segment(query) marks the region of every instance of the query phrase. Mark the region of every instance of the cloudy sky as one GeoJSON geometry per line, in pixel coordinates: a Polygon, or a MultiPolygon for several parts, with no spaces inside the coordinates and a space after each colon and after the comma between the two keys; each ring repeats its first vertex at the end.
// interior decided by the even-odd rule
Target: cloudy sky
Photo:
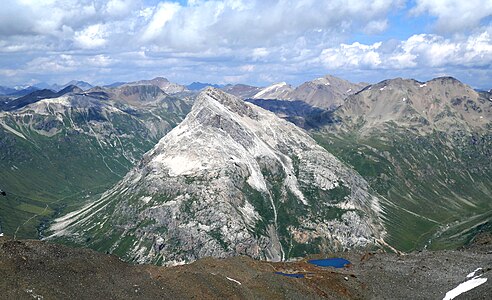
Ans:
{"type": "Polygon", "coordinates": [[[0,11],[0,85],[32,84],[37,82],[64,83],[72,79],[83,80],[96,84],[104,84],[163,76],[174,82],[185,84],[195,81],[215,83],[247,83],[255,85],[267,85],[282,80],[295,85],[326,74],[331,74],[354,81],[376,82],[385,78],[402,77],[424,80],[443,75],[453,76],[477,88],[492,88],[492,0],[370,0],[217,0],[213,1],[197,0],[166,1],[148,0],[3,0],[0,11]]]}

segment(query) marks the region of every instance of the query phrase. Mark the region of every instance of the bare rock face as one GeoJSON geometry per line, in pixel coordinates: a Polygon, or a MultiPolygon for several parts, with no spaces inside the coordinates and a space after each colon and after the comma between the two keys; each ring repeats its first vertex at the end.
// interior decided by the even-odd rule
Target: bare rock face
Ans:
{"type": "Polygon", "coordinates": [[[342,108],[337,113],[349,127],[359,127],[364,132],[380,128],[384,128],[385,124],[393,122],[400,126],[414,128],[422,133],[430,132],[434,130],[451,132],[458,131],[481,131],[491,128],[492,110],[492,95],[487,92],[477,92],[470,87],[451,77],[441,77],[425,82],[420,82],[415,80],[398,78],[384,81],[367,87],[360,92],[348,98],[342,108]]]}
{"type": "Polygon", "coordinates": [[[127,260],[143,263],[172,264],[189,262],[206,256],[221,257],[247,255],[254,258],[278,261],[311,253],[374,246],[383,242],[385,232],[381,224],[378,198],[369,193],[366,181],[320,146],[302,130],[271,113],[217,89],[208,88],[199,94],[192,110],[181,124],[160,140],[158,144],[144,156],[143,160],[116,185],[101,196],[81,209],[58,219],[51,227],[52,234],[49,238],[69,241],[116,254],[127,260]]]}
{"type": "Polygon", "coordinates": [[[182,92],[187,91],[186,87],[182,85],[180,85],[176,83],[171,82],[167,79],[162,77],[157,77],[151,80],[143,80],[127,84],[128,85],[153,85],[160,88],[160,89],[166,93],[170,94],[174,94],[182,92]]]}
{"type": "Polygon", "coordinates": [[[306,82],[295,88],[284,82],[278,83],[264,88],[252,97],[254,99],[265,99],[288,100],[293,101],[298,100],[303,101],[312,106],[328,109],[333,109],[338,107],[344,103],[344,99],[360,91],[365,85],[350,82],[327,74],[326,76],[306,82]]]}
{"type": "Polygon", "coordinates": [[[302,100],[313,106],[331,109],[335,108],[343,104],[345,98],[356,93],[362,89],[365,85],[350,82],[330,75],[306,82],[295,89],[290,96],[290,100],[302,100]]]}

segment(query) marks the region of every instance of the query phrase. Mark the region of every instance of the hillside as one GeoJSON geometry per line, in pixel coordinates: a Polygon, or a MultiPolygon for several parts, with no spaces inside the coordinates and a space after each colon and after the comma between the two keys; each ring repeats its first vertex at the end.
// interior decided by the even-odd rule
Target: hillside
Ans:
{"type": "Polygon", "coordinates": [[[385,222],[389,234],[388,242],[398,249],[406,251],[428,247],[436,249],[459,247],[471,239],[481,228],[490,227],[492,219],[492,167],[491,154],[492,103],[490,94],[476,91],[453,78],[437,78],[424,83],[413,80],[396,79],[384,81],[368,87],[356,94],[347,98],[346,103],[334,113],[335,123],[311,132],[321,144],[343,161],[353,166],[381,196],[385,222]]]}
{"type": "Polygon", "coordinates": [[[95,88],[85,92],[75,88],[60,95],[51,91],[47,98],[31,96],[32,103],[24,103],[17,108],[7,111],[0,111],[0,186],[7,194],[0,200],[0,226],[7,234],[33,238],[38,237],[38,232],[55,214],[76,209],[87,197],[102,192],[124,176],[129,169],[163,136],[180,122],[189,109],[188,104],[181,100],[168,96],[158,88],[153,86],[140,86],[131,88],[107,89],[95,88]]]}

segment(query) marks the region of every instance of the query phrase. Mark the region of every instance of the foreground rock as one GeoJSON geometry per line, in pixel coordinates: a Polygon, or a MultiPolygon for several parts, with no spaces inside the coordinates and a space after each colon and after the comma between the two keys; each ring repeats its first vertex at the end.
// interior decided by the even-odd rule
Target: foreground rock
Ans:
{"type": "MultiPolygon", "coordinates": [[[[205,258],[189,265],[170,267],[160,267],[145,265],[130,265],[113,256],[99,253],[85,249],[75,249],[64,246],[37,241],[15,241],[0,237],[0,289],[3,299],[195,299],[396,299],[443,299],[446,293],[465,280],[466,276],[480,266],[481,278],[487,278],[491,275],[492,264],[490,244],[477,250],[432,252],[422,252],[402,256],[380,253],[346,253],[340,254],[352,262],[351,266],[341,269],[316,267],[303,261],[286,263],[261,262],[245,257],[222,259],[205,258]],[[279,275],[274,272],[306,274],[306,278],[292,278],[279,275]]],[[[455,299],[486,299],[492,292],[491,278],[487,282],[455,299]]]]}

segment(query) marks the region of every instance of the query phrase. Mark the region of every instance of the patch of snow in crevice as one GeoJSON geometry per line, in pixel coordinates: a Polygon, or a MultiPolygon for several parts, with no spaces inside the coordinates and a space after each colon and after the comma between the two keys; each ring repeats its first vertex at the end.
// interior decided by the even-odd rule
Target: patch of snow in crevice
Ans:
{"type": "Polygon", "coordinates": [[[474,277],[477,271],[482,270],[482,268],[480,267],[476,269],[472,272],[467,275],[466,278],[470,278],[474,277]]]}
{"type": "Polygon", "coordinates": [[[239,281],[232,278],[226,276],[226,278],[230,281],[237,283],[239,285],[241,285],[241,281],[240,283],[239,281]]]}
{"type": "Polygon", "coordinates": [[[481,278],[481,275],[477,276],[474,276],[476,272],[482,269],[483,268],[477,268],[477,269],[470,273],[466,276],[466,281],[463,282],[453,289],[447,292],[443,300],[451,300],[455,298],[463,293],[467,292],[487,282],[487,278],[481,278]]]}
{"type": "Polygon", "coordinates": [[[423,88],[421,87],[426,87],[428,85],[425,83],[423,84],[421,84],[420,87],[423,88]]]}
{"type": "Polygon", "coordinates": [[[386,87],[385,85],[384,87],[380,88],[380,91],[384,91],[386,87]]]}

